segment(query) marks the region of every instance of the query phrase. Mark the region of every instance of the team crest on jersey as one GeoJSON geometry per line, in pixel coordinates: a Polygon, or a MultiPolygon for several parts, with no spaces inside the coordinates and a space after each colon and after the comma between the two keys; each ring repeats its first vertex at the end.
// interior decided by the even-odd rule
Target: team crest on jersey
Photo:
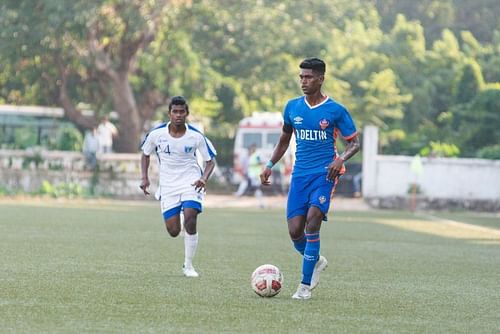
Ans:
{"type": "Polygon", "coordinates": [[[320,196],[319,199],[320,204],[324,204],[326,201],[326,197],[324,196],[320,196]]]}
{"type": "Polygon", "coordinates": [[[294,119],[294,124],[302,124],[303,118],[299,116],[296,116],[294,119]]]}
{"type": "Polygon", "coordinates": [[[326,119],[321,119],[319,123],[321,129],[324,130],[329,126],[329,121],[326,119]]]}
{"type": "Polygon", "coordinates": [[[184,151],[186,152],[184,153],[189,153],[193,152],[194,147],[185,146],[184,151]]]}

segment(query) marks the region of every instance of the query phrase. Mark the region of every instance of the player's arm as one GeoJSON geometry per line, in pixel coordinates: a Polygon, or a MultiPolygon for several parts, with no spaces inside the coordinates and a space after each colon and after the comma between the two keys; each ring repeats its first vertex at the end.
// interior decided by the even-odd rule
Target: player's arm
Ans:
{"type": "Polygon", "coordinates": [[[213,172],[215,167],[215,163],[213,159],[205,162],[205,166],[203,174],[200,178],[192,184],[195,188],[196,191],[200,192],[204,190],[206,188],[206,184],[208,180],[213,172]]]}
{"type": "Polygon", "coordinates": [[[140,187],[143,191],[145,195],[149,195],[148,187],[150,186],[150,182],[149,180],[148,173],[150,162],[150,156],[143,153],[141,157],[141,182],[140,187]]]}
{"type": "Polygon", "coordinates": [[[293,127],[288,124],[284,124],[280,138],[274,150],[270,160],[269,160],[260,176],[261,181],[262,185],[270,185],[269,177],[270,177],[272,173],[271,169],[283,156],[287,150],[289,146],[291,138],[293,134],[293,127]]]}
{"type": "Polygon", "coordinates": [[[342,168],[344,162],[346,161],[356,154],[360,149],[360,143],[358,135],[355,136],[346,140],[346,146],[344,152],[338,156],[336,158],[328,167],[328,174],[327,176],[328,180],[333,181],[339,174],[342,168]]]}

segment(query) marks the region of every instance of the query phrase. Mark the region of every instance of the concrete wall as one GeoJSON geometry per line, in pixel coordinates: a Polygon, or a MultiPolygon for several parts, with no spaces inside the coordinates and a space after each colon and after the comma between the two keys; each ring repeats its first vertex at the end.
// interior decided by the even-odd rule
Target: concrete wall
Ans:
{"type": "Polygon", "coordinates": [[[402,199],[409,197],[409,191],[412,184],[416,182],[420,191],[417,197],[422,207],[434,208],[461,207],[473,208],[475,202],[479,209],[500,210],[500,161],[479,159],[437,158],[421,158],[421,174],[412,170],[412,163],[415,158],[406,156],[378,155],[378,129],[372,125],[364,128],[363,143],[363,195],[369,203],[378,206],[385,202],[384,206],[391,206],[389,202],[394,199],[394,207],[401,206],[402,199]]]}
{"type": "MultiPolygon", "coordinates": [[[[0,150],[0,185],[3,189],[33,193],[39,191],[43,181],[48,181],[53,185],[74,183],[88,189],[95,183],[95,194],[107,195],[124,198],[142,198],[143,194],[139,187],[141,175],[140,170],[140,154],[103,154],[98,156],[99,174],[85,169],[84,157],[82,153],[74,152],[23,150],[0,150]]],[[[155,191],[155,184],[157,180],[157,168],[155,160],[151,158],[150,177],[152,185],[151,190],[155,191]]]]}

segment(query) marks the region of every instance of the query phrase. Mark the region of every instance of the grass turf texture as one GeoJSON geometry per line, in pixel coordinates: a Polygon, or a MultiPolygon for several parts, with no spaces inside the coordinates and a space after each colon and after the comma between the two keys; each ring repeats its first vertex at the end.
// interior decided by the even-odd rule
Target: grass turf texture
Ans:
{"type": "MultiPolygon", "coordinates": [[[[96,333],[101,332],[244,333],[494,333],[500,328],[500,236],[483,230],[465,229],[407,213],[386,211],[358,212],[334,212],[321,231],[321,250],[330,263],[310,301],[298,301],[290,299],[300,280],[301,260],[288,238],[282,210],[206,209],[199,219],[200,242],[195,264],[202,277],[195,279],[184,278],[181,273],[184,249],[182,238],[171,239],[165,232],[157,203],[134,204],[114,202],[102,204],[53,202],[48,204],[0,204],[0,327],[2,332],[96,333]],[[284,287],[278,296],[268,299],[257,297],[250,288],[250,275],[257,266],[265,263],[276,264],[285,275],[284,287]]],[[[498,217],[493,217],[488,226],[499,229],[498,217]]],[[[468,222],[476,221],[468,212],[468,222]]],[[[484,214],[476,220],[484,224],[484,214]]]]}

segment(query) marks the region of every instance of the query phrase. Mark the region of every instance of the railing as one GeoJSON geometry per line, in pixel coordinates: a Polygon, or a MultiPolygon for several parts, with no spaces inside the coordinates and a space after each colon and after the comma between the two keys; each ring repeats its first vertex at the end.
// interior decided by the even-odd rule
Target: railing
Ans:
{"type": "MultiPolygon", "coordinates": [[[[33,170],[48,171],[53,170],[76,171],[86,171],[85,155],[79,152],[59,151],[53,151],[37,149],[28,149],[26,150],[0,150],[0,168],[14,170],[33,170]]],[[[113,171],[117,173],[140,173],[140,153],[135,154],[109,153],[97,155],[99,170],[104,171],[113,171]]],[[[156,164],[152,163],[151,172],[156,173],[156,164]]]]}

